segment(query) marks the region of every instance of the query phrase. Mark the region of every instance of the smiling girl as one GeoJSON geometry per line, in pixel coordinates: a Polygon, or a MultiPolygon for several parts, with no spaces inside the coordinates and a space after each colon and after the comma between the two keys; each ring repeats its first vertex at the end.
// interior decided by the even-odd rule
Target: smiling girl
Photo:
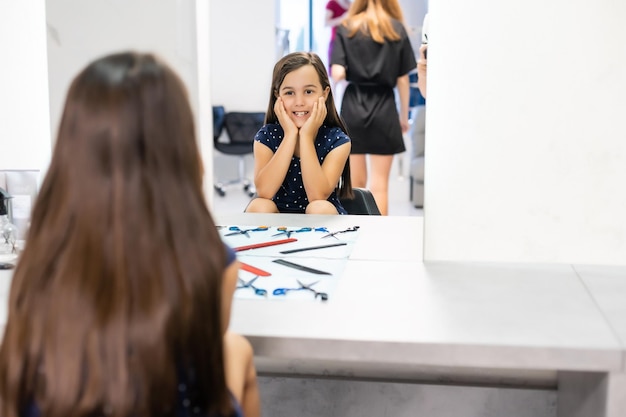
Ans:
{"type": "Polygon", "coordinates": [[[287,55],[278,61],[274,67],[270,98],[264,126],[255,134],[254,157],[255,161],[254,178],[257,195],[246,208],[246,212],[328,214],[347,214],[338,197],[352,197],[349,163],[351,144],[344,125],[335,107],[327,72],[319,56],[313,53],[296,52],[287,55]]]}

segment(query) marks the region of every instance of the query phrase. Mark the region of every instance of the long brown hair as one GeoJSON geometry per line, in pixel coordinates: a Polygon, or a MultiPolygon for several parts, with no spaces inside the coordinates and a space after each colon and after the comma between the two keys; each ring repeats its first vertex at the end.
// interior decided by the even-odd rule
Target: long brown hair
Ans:
{"type": "MultiPolygon", "coordinates": [[[[268,107],[266,112],[265,123],[278,123],[278,118],[274,110],[274,107],[278,97],[278,92],[287,74],[300,68],[307,65],[312,65],[317,72],[322,89],[329,88],[329,93],[326,99],[327,114],[323,124],[329,127],[338,127],[345,133],[349,135],[347,128],[340,116],[335,105],[329,78],[323,62],[317,54],[310,52],[293,52],[282,57],[274,66],[271,86],[270,90],[268,107]]],[[[349,158],[344,167],[337,190],[340,197],[353,197],[350,174],[349,158]]]]}
{"type": "Polygon", "coordinates": [[[371,37],[376,43],[383,43],[387,40],[396,41],[401,39],[401,35],[393,28],[392,18],[404,24],[404,19],[402,10],[398,0],[354,0],[346,15],[342,23],[349,31],[348,33],[351,38],[358,32],[371,37]]]}
{"type": "Polygon", "coordinates": [[[115,417],[175,415],[179,382],[186,381],[195,388],[188,396],[194,406],[208,412],[233,412],[225,380],[222,345],[221,288],[226,255],[202,193],[202,166],[196,141],[193,118],[185,88],[176,74],[152,55],[127,52],[107,56],[91,63],[74,79],[69,90],[51,163],[33,210],[26,246],[15,271],[9,299],[8,322],[0,351],[0,414],[5,417],[17,417],[28,406],[34,405],[47,417],[74,417],[104,415],[115,417]]]}

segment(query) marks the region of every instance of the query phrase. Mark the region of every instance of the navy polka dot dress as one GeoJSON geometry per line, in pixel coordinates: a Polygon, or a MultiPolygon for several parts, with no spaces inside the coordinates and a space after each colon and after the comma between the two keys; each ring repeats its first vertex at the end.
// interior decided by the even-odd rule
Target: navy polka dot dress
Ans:
{"type": "MultiPolygon", "coordinates": [[[[272,200],[274,201],[281,213],[304,213],[307,205],[309,204],[303,184],[299,157],[293,156],[285,179],[280,188],[272,200]]],[[[350,138],[338,127],[328,127],[324,125],[319,128],[318,134],[315,140],[315,146],[319,162],[322,164],[326,156],[335,148],[346,143],[350,142],[350,138]]],[[[279,124],[266,124],[256,133],[255,140],[267,146],[275,153],[284,137],[284,132],[282,128],[279,124]]],[[[328,199],[336,208],[339,214],[347,214],[347,212],[338,200],[335,190],[328,199]]]]}

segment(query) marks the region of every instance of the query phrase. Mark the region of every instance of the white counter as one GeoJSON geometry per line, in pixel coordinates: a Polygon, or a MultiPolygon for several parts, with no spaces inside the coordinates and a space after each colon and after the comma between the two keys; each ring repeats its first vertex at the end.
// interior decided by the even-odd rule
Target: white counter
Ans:
{"type": "MultiPolygon", "coordinates": [[[[422,217],[341,216],[259,215],[238,213],[219,217],[216,222],[223,225],[324,226],[334,230],[359,224],[359,236],[335,291],[329,302],[314,301],[235,299],[230,328],[247,336],[254,345],[258,372],[288,375],[323,375],[421,381],[454,384],[492,384],[506,386],[559,387],[559,416],[623,417],[626,413],[625,395],[626,323],[626,267],[508,264],[426,263],[422,261],[422,217]],[[591,410],[577,403],[589,399],[582,392],[591,392],[594,399],[591,410]]],[[[10,279],[10,272],[2,271],[0,275],[0,296],[7,297],[1,286],[10,279]]]]}
{"type": "Polygon", "coordinates": [[[590,416],[622,417],[626,415],[624,369],[626,346],[626,267],[472,263],[423,263],[422,258],[423,223],[421,217],[336,216],[267,215],[236,214],[218,217],[219,224],[325,226],[335,229],[356,225],[361,226],[360,235],[333,297],[326,303],[253,300],[235,300],[231,328],[249,337],[253,343],[259,372],[289,375],[299,374],[410,380],[443,383],[559,387],[559,416],[575,417],[590,416]],[[593,406],[577,404],[588,399],[590,390],[594,395],[593,406]]]}

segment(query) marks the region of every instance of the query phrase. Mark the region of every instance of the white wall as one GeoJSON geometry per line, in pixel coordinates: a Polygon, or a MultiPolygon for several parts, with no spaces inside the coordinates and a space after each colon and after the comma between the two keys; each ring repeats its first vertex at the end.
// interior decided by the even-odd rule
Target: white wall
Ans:
{"type": "Polygon", "coordinates": [[[409,29],[409,37],[417,58],[418,54],[418,50],[421,44],[421,32],[424,15],[427,13],[428,7],[428,0],[399,0],[403,12],[404,18],[409,29]]]}
{"type": "Polygon", "coordinates": [[[205,182],[208,200],[212,200],[213,158],[210,104],[225,104],[229,110],[265,110],[274,59],[275,1],[189,0],[115,0],[92,2],[80,0],[34,0],[25,2],[0,2],[0,43],[7,52],[0,79],[2,122],[0,126],[0,169],[46,169],[50,157],[51,142],[56,134],[66,92],[72,78],[90,61],[110,52],[128,49],[154,52],[166,59],[182,77],[189,90],[192,104],[196,113],[205,167],[205,182]]]}
{"type": "Polygon", "coordinates": [[[211,0],[211,20],[210,24],[211,42],[211,96],[213,103],[224,105],[227,111],[265,111],[267,107],[273,67],[276,61],[275,50],[275,0],[211,0]]]}
{"type": "MultiPolygon", "coordinates": [[[[125,50],[134,50],[154,53],[166,60],[179,74],[189,90],[191,103],[196,115],[200,144],[205,165],[205,183],[212,184],[212,135],[210,120],[208,75],[204,73],[210,65],[206,57],[199,57],[198,53],[208,54],[208,39],[198,38],[199,33],[209,36],[200,24],[208,25],[210,12],[205,2],[192,0],[165,0],[161,1],[139,0],[84,1],[80,0],[47,0],[48,45],[50,90],[50,110],[54,138],[60,119],[66,92],[73,77],[92,60],[109,53],[125,50]]],[[[213,193],[207,193],[209,199],[213,193]]]]}
{"type": "Polygon", "coordinates": [[[31,0],[27,1],[0,1],[0,50],[2,54],[2,65],[0,69],[0,169],[26,169],[45,170],[48,164],[51,150],[49,128],[47,64],[46,52],[45,7],[44,0],[31,0]]]}
{"type": "Polygon", "coordinates": [[[180,1],[174,0],[159,1],[135,0],[83,1],[79,0],[46,0],[47,12],[51,108],[53,131],[56,132],[66,92],[72,78],[89,62],[108,53],[129,50],[153,52],[164,58],[181,76],[190,91],[193,105],[197,106],[197,96],[195,2],[191,0],[180,1]]]}
{"type": "Polygon", "coordinates": [[[426,154],[425,227],[425,260],[507,261],[626,265],[626,125],[623,121],[626,110],[626,2],[609,0],[506,0],[500,1],[432,0],[430,6],[429,75],[426,154]]]}

